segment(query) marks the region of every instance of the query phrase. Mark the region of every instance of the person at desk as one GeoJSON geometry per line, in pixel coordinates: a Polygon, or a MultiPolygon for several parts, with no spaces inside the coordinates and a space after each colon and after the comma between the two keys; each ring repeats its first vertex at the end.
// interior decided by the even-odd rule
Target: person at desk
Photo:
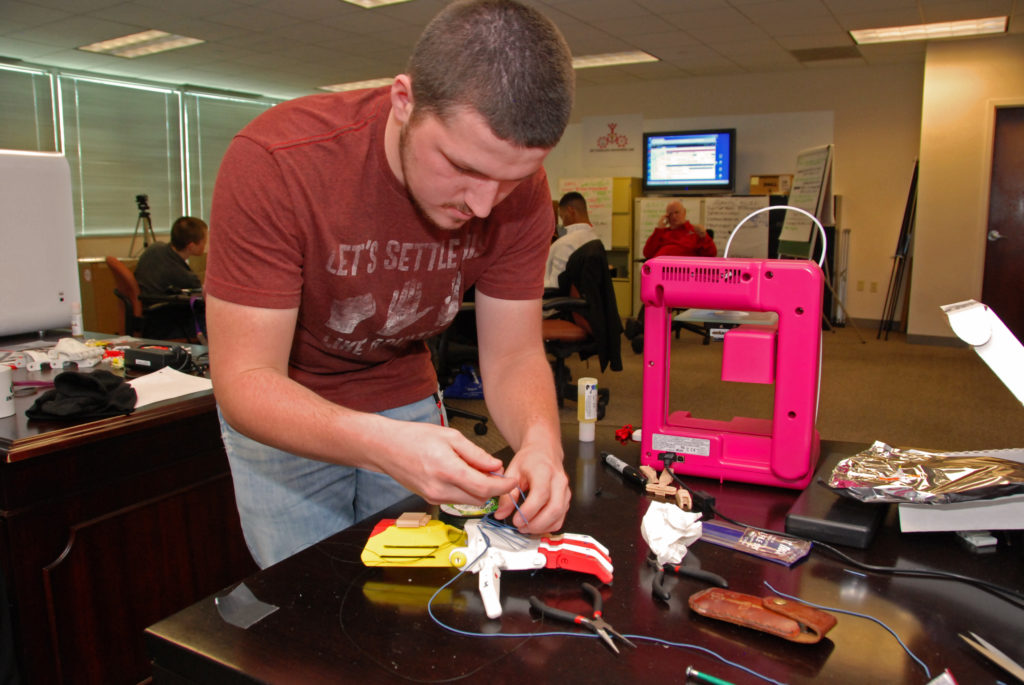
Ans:
{"type": "Polygon", "coordinates": [[[563,195],[558,204],[558,214],[566,232],[551,244],[548,255],[544,281],[545,290],[558,288],[558,277],[564,271],[570,256],[582,245],[598,238],[590,221],[586,201],[581,193],[573,191],[563,195]]]}
{"type": "MultiPolygon", "coordinates": [[[[192,271],[187,261],[190,257],[202,255],[207,250],[208,226],[203,220],[195,217],[184,216],[179,218],[171,226],[170,243],[156,242],[146,248],[140,256],[135,271],[141,298],[157,298],[185,293],[199,293],[202,289],[202,284],[197,274],[192,271]]],[[[187,300],[157,305],[146,312],[145,336],[163,340],[196,339],[203,340],[206,330],[204,306],[202,300],[187,300]]]]}
{"type": "Polygon", "coordinates": [[[407,496],[411,489],[432,503],[478,503],[500,495],[497,517],[509,517],[523,533],[558,530],[570,503],[553,382],[541,337],[541,300],[545,260],[550,243],[552,210],[543,161],[564,133],[572,107],[574,78],[568,46],[550,19],[513,0],[470,0],[451,3],[430,22],[416,44],[407,69],[386,88],[300,97],[263,112],[235,137],[220,165],[210,221],[218,227],[211,243],[205,286],[212,374],[243,530],[257,564],[268,566],[407,496]],[[452,323],[465,290],[475,283],[480,369],[490,414],[516,453],[507,467],[452,428],[443,426],[436,377],[425,341],[452,323]]]}
{"type": "Polygon", "coordinates": [[[179,218],[172,224],[169,243],[155,242],[144,250],[140,256],[135,269],[135,276],[139,286],[141,295],[157,296],[188,290],[199,290],[203,287],[200,279],[191,269],[187,261],[190,257],[202,255],[206,249],[208,230],[207,224],[200,218],[185,216],[179,218]]]}
{"type": "Polygon", "coordinates": [[[643,250],[644,259],[667,255],[676,256],[717,256],[717,248],[712,237],[703,226],[693,224],[687,220],[687,211],[680,201],[671,201],[666,208],[666,212],[659,221],[652,234],[648,237],[643,250]]]}

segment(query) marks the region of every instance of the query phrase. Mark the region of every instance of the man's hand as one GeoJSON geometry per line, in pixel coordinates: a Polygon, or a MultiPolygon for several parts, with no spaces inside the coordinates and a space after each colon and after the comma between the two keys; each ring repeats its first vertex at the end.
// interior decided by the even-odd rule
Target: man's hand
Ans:
{"type": "Polygon", "coordinates": [[[457,430],[432,424],[396,421],[380,418],[387,422],[381,437],[390,445],[400,446],[403,453],[398,455],[394,449],[374,460],[376,468],[388,474],[405,487],[420,495],[430,503],[482,504],[492,497],[508,494],[516,487],[516,479],[501,477],[502,462],[471,442],[457,430]]]}
{"type": "Polygon", "coordinates": [[[522,533],[537,534],[555,531],[562,527],[571,499],[568,477],[565,473],[560,455],[549,454],[537,449],[523,448],[513,458],[505,474],[507,479],[518,485],[517,489],[502,497],[495,518],[503,519],[514,513],[513,523],[522,533]],[[525,501],[519,502],[521,496],[520,489],[526,497],[525,501]],[[515,503],[520,504],[517,511],[515,503]]]}

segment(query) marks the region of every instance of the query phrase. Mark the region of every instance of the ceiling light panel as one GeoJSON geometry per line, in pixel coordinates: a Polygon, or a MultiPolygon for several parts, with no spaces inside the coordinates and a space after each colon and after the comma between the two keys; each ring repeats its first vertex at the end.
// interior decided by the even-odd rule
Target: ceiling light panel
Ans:
{"type": "Polygon", "coordinates": [[[850,31],[851,37],[859,44],[865,44],[951,38],[1006,33],[1007,16],[976,19],[870,29],[854,30],[850,31]]]}
{"type": "Polygon", "coordinates": [[[79,50],[127,58],[133,58],[203,43],[203,40],[173,34],[158,30],[149,30],[142,32],[78,47],[79,50]]]}
{"type": "Polygon", "coordinates": [[[580,69],[655,62],[659,61],[659,58],[642,51],[628,51],[630,52],[608,53],[582,56],[573,58],[572,62],[574,69],[580,69]]]}
{"type": "Polygon", "coordinates": [[[345,2],[365,8],[370,9],[377,7],[407,2],[410,0],[342,0],[345,2]]]}
{"type": "Polygon", "coordinates": [[[394,77],[384,78],[345,83],[322,86],[318,89],[334,92],[341,92],[353,90],[372,88],[388,85],[394,82],[394,77]]]}

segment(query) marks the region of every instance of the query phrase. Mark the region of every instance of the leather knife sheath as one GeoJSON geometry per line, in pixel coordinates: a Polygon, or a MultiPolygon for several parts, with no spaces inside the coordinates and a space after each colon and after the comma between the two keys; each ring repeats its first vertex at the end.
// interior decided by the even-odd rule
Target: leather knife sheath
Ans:
{"type": "Polygon", "coordinates": [[[775,635],[791,641],[810,644],[818,642],[836,623],[836,618],[830,614],[810,606],[778,596],[758,597],[712,586],[689,597],[689,605],[692,610],[706,617],[725,621],[775,635]]]}

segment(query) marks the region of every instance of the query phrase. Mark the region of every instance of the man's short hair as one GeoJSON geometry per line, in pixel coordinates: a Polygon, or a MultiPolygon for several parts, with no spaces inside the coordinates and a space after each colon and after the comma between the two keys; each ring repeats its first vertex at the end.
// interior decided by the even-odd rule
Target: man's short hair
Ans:
{"type": "Polygon", "coordinates": [[[445,120],[458,107],[468,107],[481,114],[497,137],[520,147],[549,148],[556,146],[567,125],[572,108],[575,80],[569,47],[555,25],[538,11],[511,0],[458,0],[445,8],[429,23],[417,43],[408,64],[413,96],[413,119],[424,113],[432,113],[445,120]]]}
{"type": "Polygon", "coordinates": [[[583,195],[576,191],[570,191],[563,195],[558,203],[561,208],[571,207],[578,212],[580,212],[585,216],[587,212],[587,204],[583,195]]]}
{"type": "Polygon", "coordinates": [[[171,244],[175,249],[182,250],[191,243],[199,243],[206,237],[207,229],[207,224],[200,218],[184,216],[179,218],[172,224],[171,233],[171,244]]]}

